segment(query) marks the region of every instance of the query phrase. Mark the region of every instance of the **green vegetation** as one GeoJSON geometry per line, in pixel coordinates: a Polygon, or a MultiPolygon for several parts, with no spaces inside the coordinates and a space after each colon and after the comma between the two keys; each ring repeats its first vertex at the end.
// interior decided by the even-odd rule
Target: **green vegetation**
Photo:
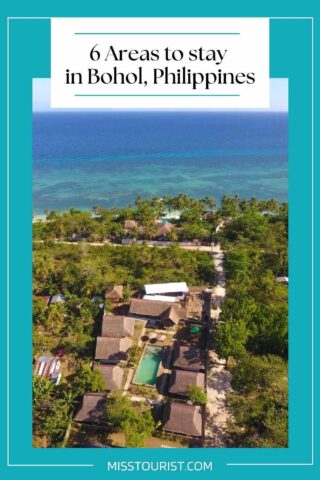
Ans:
{"type": "MultiPolygon", "coordinates": [[[[149,200],[137,198],[134,206],[121,209],[104,209],[95,205],[92,213],[72,210],[62,213],[48,212],[46,221],[34,223],[33,282],[33,321],[34,357],[48,353],[55,354],[60,348],[64,349],[69,371],[57,388],[46,380],[34,379],[34,439],[45,439],[46,446],[60,446],[73,412],[85,391],[103,391],[101,375],[90,370],[89,363],[92,359],[102,311],[99,305],[102,301],[109,312],[113,305],[103,302],[105,286],[110,284],[123,285],[127,304],[132,293],[147,283],[186,281],[190,285],[212,285],[214,275],[211,256],[205,252],[183,250],[176,243],[163,248],[151,248],[145,244],[92,246],[88,242],[106,241],[116,243],[127,237],[148,240],[156,238],[156,222],[162,215],[180,211],[180,219],[173,220],[174,228],[164,237],[173,242],[197,239],[204,242],[219,241],[226,254],[227,297],[223,303],[219,324],[212,335],[213,344],[219,356],[231,360],[228,364],[233,376],[232,384],[233,392],[227,399],[232,415],[230,430],[234,446],[259,447],[287,447],[288,286],[276,282],[276,276],[288,276],[288,206],[274,201],[241,200],[237,197],[223,196],[219,209],[211,196],[198,201],[184,194],[173,197],[155,198],[149,200]],[[65,302],[48,306],[40,296],[64,294],[65,302]],[[130,230],[124,228],[125,220],[134,220],[138,226],[130,230]],[[65,244],[60,241],[81,242],[77,244],[65,244]],[[93,300],[95,295],[101,296],[98,301],[93,300]]],[[[108,399],[107,418],[111,431],[124,431],[126,446],[141,447],[156,428],[150,411],[141,411],[124,397],[115,394],[108,399]]],[[[195,386],[189,390],[189,399],[196,404],[205,404],[206,394],[195,386]]],[[[137,365],[141,351],[135,347],[130,352],[129,364],[137,365]]]]}
{"type": "MultiPolygon", "coordinates": [[[[85,307],[87,311],[96,308],[96,304],[85,298],[103,292],[107,284],[123,284],[131,290],[139,289],[146,283],[151,283],[189,280],[189,284],[208,284],[212,276],[212,262],[210,256],[205,252],[195,252],[184,250],[175,245],[169,245],[166,249],[152,248],[145,245],[117,246],[106,246],[97,247],[86,245],[72,245],[48,243],[34,243],[33,270],[33,289],[34,295],[52,295],[60,292],[73,301],[72,313],[77,311],[77,306],[82,305],[79,311],[85,307]]],[[[35,323],[41,324],[41,309],[40,316],[34,318],[35,323]]],[[[39,307],[33,312],[39,314],[39,307]]]]}
{"type": "Polygon", "coordinates": [[[128,398],[120,394],[122,393],[114,393],[107,398],[106,413],[107,421],[112,432],[116,432],[120,431],[124,433],[125,437],[125,446],[127,447],[136,448],[143,447],[147,438],[151,436],[156,427],[150,411],[138,412],[133,406],[128,398]]]}
{"type": "Polygon", "coordinates": [[[288,212],[286,204],[279,204],[275,201],[261,203],[253,199],[249,201],[241,201],[236,197],[226,197],[219,212],[228,217],[224,229],[219,232],[219,238],[226,253],[225,268],[227,280],[227,296],[222,305],[221,320],[213,335],[214,346],[219,356],[227,359],[232,356],[234,365],[231,369],[233,376],[232,384],[234,392],[228,399],[233,419],[231,426],[232,438],[236,446],[248,446],[283,447],[287,446],[287,380],[288,332],[288,286],[276,282],[276,276],[288,276],[288,212]]]}
{"type": "Polygon", "coordinates": [[[136,198],[135,205],[122,208],[107,209],[97,206],[93,206],[93,213],[71,209],[67,212],[46,212],[46,222],[39,221],[34,224],[34,240],[54,240],[54,239],[71,241],[80,240],[94,242],[107,240],[118,241],[129,236],[133,238],[140,238],[148,240],[156,237],[156,221],[165,215],[176,211],[180,211],[180,219],[175,221],[175,226],[180,228],[174,230],[167,236],[170,241],[185,240],[210,240],[217,222],[219,218],[213,212],[209,220],[204,220],[203,216],[209,208],[210,212],[215,207],[215,200],[209,196],[200,200],[192,198],[186,195],[181,194],[174,197],[165,196],[161,199],[156,197],[149,199],[136,198]],[[124,220],[133,220],[140,226],[129,233],[124,230],[124,220]]]}
{"type": "Polygon", "coordinates": [[[94,392],[104,390],[104,385],[103,380],[99,372],[93,372],[87,364],[80,364],[74,374],[73,378],[68,380],[64,379],[60,385],[54,386],[52,382],[46,378],[35,376],[33,380],[33,435],[35,443],[40,439],[48,447],[59,447],[64,438],[65,433],[72,416],[74,410],[79,404],[82,395],[88,391],[94,392]]]}
{"type": "Polygon", "coordinates": [[[233,440],[235,445],[243,447],[283,448],[287,447],[288,427],[288,398],[287,365],[285,361],[279,357],[274,355],[262,356],[254,356],[250,355],[231,368],[232,376],[232,383],[235,393],[228,395],[228,403],[233,413],[233,421],[230,427],[233,440]]]}
{"type": "Polygon", "coordinates": [[[196,385],[189,385],[188,390],[188,397],[191,402],[195,405],[205,405],[207,401],[207,396],[205,392],[204,392],[202,388],[196,385]]]}

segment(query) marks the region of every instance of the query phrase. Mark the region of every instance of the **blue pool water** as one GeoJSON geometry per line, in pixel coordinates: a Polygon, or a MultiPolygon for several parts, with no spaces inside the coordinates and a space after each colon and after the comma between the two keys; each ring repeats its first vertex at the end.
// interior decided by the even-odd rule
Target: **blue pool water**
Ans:
{"type": "Polygon", "coordinates": [[[146,345],[143,356],[139,364],[132,383],[151,386],[155,385],[158,371],[162,356],[163,349],[164,348],[150,345],[146,345]]]}

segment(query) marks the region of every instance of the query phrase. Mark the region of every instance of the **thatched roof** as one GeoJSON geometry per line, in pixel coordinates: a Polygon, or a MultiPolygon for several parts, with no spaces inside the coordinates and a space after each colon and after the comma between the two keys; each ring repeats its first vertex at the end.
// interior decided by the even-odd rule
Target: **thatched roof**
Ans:
{"type": "Polygon", "coordinates": [[[97,337],[95,359],[112,361],[113,362],[117,362],[121,360],[126,360],[128,357],[127,353],[129,349],[132,345],[132,340],[128,338],[119,338],[101,337],[97,337]]]}
{"type": "Polygon", "coordinates": [[[172,308],[172,307],[176,309],[179,318],[182,318],[182,313],[181,309],[177,306],[173,306],[171,302],[166,302],[153,300],[137,299],[131,299],[129,311],[129,315],[136,315],[146,317],[156,318],[160,318],[165,312],[172,308]]]}
{"type": "Polygon", "coordinates": [[[189,286],[189,291],[190,295],[195,294],[199,294],[206,290],[209,287],[205,286],[191,286],[190,288],[189,286]]]}
{"type": "Polygon", "coordinates": [[[138,227],[138,225],[136,221],[134,220],[125,220],[124,224],[124,228],[127,230],[130,230],[138,227]]]}
{"type": "Polygon", "coordinates": [[[196,386],[204,388],[205,377],[204,373],[192,371],[181,370],[177,370],[173,369],[170,378],[169,389],[169,393],[173,395],[184,396],[188,396],[188,387],[192,385],[192,386],[196,386]]]}
{"type": "Polygon", "coordinates": [[[172,223],[168,222],[158,222],[156,225],[156,232],[154,236],[157,237],[165,236],[171,233],[171,232],[175,227],[172,223]]]}
{"type": "Polygon", "coordinates": [[[176,325],[178,324],[180,319],[180,315],[176,307],[177,306],[171,305],[171,307],[166,310],[160,317],[160,321],[166,323],[169,321],[176,325]]]}
{"type": "Polygon", "coordinates": [[[132,336],[134,331],[134,324],[135,322],[133,318],[123,316],[109,315],[103,315],[101,335],[103,337],[110,337],[117,338],[121,337],[132,336]]]}
{"type": "Polygon", "coordinates": [[[101,424],[105,423],[105,405],[106,397],[105,393],[87,393],[83,395],[82,405],[80,409],[75,416],[74,420],[78,422],[91,423],[96,423],[101,424]]]}
{"type": "Polygon", "coordinates": [[[112,301],[113,300],[117,301],[123,299],[123,285],[113,285],[107,287],[105,293],[105,298],[112,301]]]}
{"type": "Polygon", "coordinates": [[[114,365],[94,365],[94,371],[99,371],[104,379],[106,390],[116,390],[120,389],[123,381],[124,370],[118,366],[114,365]]]}
{"type": "Polygon", "coordinates": [[[178,342],[175,342],[174,348],[173,361],[173,367],[185,370],[197,371],[204,370],[204,358],[203,351],[199,348],[189,345],[182,345],[178,342]]]}
{"type": "Polygon", "coordinates": [[[163,421],[163,429],[168,432],[195,437],[200,437],[202,434],[202,411],[200,406],[186,405],[188,404],[169,402],[164,406],[163,421]]]}

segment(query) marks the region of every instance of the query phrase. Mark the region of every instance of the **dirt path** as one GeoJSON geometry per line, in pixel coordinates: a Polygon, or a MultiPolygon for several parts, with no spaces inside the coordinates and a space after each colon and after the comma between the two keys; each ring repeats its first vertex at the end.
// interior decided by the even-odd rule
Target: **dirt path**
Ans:
{"type": "MultiPolygon", "coordinates": [[[[214,350],[209,350],[208,354],[207,387],[207,394],[208,398],[205,431],[205,447],[225,447],[227,442],[227,422],[229,417],[229,413],[225,404],[226,393],[232,389],[230,384],[231,378],[230,374],[225,367],[225,361],[219,359],[214,350]]],[[[220,305],[226,295],[226,281],[223,262],[224,262],[224,254],[219,244],[212,247],[212,254],[217,280],[217,284],[213,289],[212,296],[214,301],[217,305],[217,309],[211,310],[211,318],[213,322],[213,328],[218,321],[221,310],[220,305]]]]}

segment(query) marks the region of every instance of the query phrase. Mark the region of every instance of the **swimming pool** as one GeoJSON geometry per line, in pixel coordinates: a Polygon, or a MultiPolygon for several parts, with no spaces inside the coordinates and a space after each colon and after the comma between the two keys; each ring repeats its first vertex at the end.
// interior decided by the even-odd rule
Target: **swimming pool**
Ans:
{"type": "Polygon", "coordinates": [[[162,356],[163,348],[161,347],[150,345],[146,345],[143,356],[140,361],[134,377],[133,382],[135,384],[154,386],[155,385],[158,371],[162,356]]]}

